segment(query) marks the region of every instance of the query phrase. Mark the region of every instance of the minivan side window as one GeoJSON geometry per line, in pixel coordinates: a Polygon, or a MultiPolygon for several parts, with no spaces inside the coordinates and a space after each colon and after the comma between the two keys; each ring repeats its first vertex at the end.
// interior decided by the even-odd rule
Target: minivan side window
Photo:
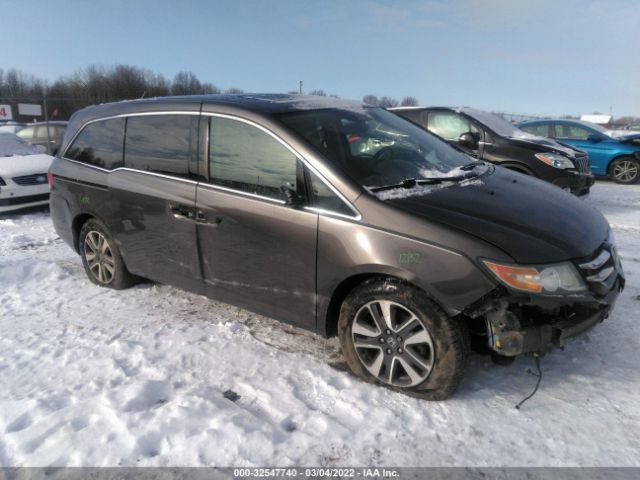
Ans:
{"type": "Polygon", "coordinates": [[[217,185],[267,197],[286,201],[286,196],[281,188],[285,184],[297,186],[296,170],[297,160],[296,156],[272,136],[254,126],[232,119],[217,117],[210,117],[209,144],[209,174],[211,183],[217,185]]]}
{"type": "Polygon", "coordinates": [[[73,143],[67,150],[64,157],[70,159],[109,170],[123,166],[123,160],[124,118],[118,118],[99,121],[90,124],[85,127],[76,138],[73,143]]]}
{"type": "Polygon", "coordinates": [[[197,149],[197,126],[198,116],[194,115],[152,115],[132,116],[127,118],[124,153],[124,161],[127,168],[148,171],[181,177],[189,177],[189,160],[197,149]]]}
{"type": "Polygon", "coordinates": [[[315,208],[352,217],[356,214],[311,170],[307,169],[311,185],[310,206],[315,208]]]}

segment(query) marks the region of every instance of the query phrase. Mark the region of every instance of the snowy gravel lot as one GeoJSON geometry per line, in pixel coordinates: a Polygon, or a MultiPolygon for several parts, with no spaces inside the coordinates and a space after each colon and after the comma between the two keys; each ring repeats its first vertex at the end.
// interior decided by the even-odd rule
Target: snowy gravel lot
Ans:
{"type": "Polygon", "coordinates": [[[257,315],[167,286],[146,282],[122,293],[96,287],[86,279],[79,257],[56,236],[46,210],[0,216],[0,466],[236,465],[544,466],[640,466],[640,186],[623,186],[599,181],[586,201],[600,209],[613,226],[629,282],[612,316],[584,337],[542,359],[543,378],[540,391],[518,411],[513,407],[533,388],[536,378],[526,372],[535,365],[531,358],[521,358],[509,367],[494,366],[486,357],[474,355],[460,391],[448,402],[428,403],[361,382],[341,369],[337,344],[257,315]]]}

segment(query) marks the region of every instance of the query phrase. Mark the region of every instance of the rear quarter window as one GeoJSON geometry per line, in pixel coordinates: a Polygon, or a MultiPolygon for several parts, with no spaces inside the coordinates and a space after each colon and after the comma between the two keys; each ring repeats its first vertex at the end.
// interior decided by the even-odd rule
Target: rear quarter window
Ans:
{"type": "Polygon", "coordinates": [[[125,120],[122,118],[113,119],[98,121],[88,125],[81,131],[65,153],[64,157],[73,160],[109,170],[123,166],[123,145],[125,120]]]}

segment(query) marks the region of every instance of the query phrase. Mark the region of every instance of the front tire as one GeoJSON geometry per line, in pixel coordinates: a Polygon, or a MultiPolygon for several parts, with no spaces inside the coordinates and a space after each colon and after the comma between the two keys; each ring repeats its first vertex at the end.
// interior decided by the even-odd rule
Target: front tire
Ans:
{"type": "Polygon", "coordinates": [[[419,289],[400,281],[388,279],[366,282],[349,294],[341,307],[338,329],[342,350],[348,365],[355,375],[369,382],[382,384],[409,395],[429,400],[443,400],[452,395],[462,380],[469,350],[468,337],[463,325],[451,318],[419,289]]]}
{"type": "Polygon", "coordinates": [[[621,184],[636,184],[640,179],[640,162],[632,156],[624,156],[616,159],[611,163],[610,172],[612,179],[621,184]]]}
{"type": "Polygon", "coordinates": [[[127,288],[136,283],[138,278],[128,272],[115,242],[104,223],[92,217],[85,223],[79,232],[79,250],[85,271],[90,280],[97,285],[118,290],[127,288]]]}

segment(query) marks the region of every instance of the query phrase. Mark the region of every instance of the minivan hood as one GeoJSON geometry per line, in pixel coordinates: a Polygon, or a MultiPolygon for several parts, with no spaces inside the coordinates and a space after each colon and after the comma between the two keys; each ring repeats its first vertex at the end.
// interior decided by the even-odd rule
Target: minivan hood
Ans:
{"type": "Polygon", "coordinates": [[[600,212],[577,198],[548,183],[500,167],[496,167],[475,180],[433,190],[426,194],[388,200],[388,204],[431,221],[446,225],[468,233],[493,244],[511,256],[516,262],[526,264],[558,262],[590,255],[605,241],[609,226],[600,212]]]}

